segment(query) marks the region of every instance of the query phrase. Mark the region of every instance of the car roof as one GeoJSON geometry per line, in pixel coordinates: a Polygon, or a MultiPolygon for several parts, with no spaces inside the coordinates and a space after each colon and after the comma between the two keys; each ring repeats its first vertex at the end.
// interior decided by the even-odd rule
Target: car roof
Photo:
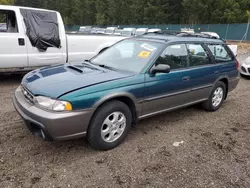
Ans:
{"type": "Polygon", "coordinates": [[[201,42],[222,44],[226,42],[221,39],[215,38],[211,37],[204,35],[205,36],[199,35],[192,35],[186,34],[182,36],[175,35],[171,35],[159,34],[153,33],[151,34],[147,34],[136,37],[136,38],[141,39],[145,39],[157,42],[167,43],[172,42],[201,42]]]}

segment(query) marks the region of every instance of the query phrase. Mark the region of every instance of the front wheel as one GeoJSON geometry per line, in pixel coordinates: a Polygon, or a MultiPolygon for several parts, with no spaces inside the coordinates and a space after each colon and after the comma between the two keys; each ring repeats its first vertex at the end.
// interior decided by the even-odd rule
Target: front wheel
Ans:
{"type": "Polygon", "coordinates": [[[128,106],[125,104],[119,101],[110,101],[99,108],[93,117],[90,126],[88,130],[87,138],[89,142],[92,147],[98,150],[109,150],[114,148],[121,144],[127,136],[131,127],[132,121],[132,115],[130,110],[128,106]]]}
{"type": "Polygon", "coordinates": [[[212,91],[208,100],[202,104],[202,105],[205,110],[212,111],[216,111],[220,108],[224,101],[226,96],[226,87],[224,83],[220,81],[214,86],[214,87],[212,91]]]}

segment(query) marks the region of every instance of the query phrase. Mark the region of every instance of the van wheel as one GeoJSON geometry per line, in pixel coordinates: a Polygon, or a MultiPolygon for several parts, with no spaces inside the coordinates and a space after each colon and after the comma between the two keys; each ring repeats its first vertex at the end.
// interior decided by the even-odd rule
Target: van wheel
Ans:
{"type": "Polygon", "coordinates": [[[119,101],[112,101],[105,104],[99,108],[93,117],[87,134],[87,138],[90,144],[94,149],[101,150],[109,150],[114,148],[121,144],[127,136],[130,130],[132,123],[132,115],[130,110],[128,106],[125,104],[119,101]]]}
{"type": "Polygon", "coordinates": [[[226,96],[226,87],[224,83],[220,81],[214,86],[214,87],[212,91],[208,100],[202,104],[202,106],[205,110],[210,111],[216,111],[220,108],[224,101],[226,96]]]}

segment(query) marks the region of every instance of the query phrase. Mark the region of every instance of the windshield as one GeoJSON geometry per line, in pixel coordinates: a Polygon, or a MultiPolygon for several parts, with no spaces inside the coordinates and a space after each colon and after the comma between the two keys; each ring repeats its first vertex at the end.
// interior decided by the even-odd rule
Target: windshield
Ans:
{"type": "Polygon", "coordinates": [[[128,39],[120,42],[109,48],[102,53],[98,55],[91,60],[91,63],[101,66],[121,70],[129,71],[133,72],[140,73],[143,69],[149,62],[154,55],[162,48],[163,44],[154,42],[142,41],[134,39],[128,39]]]}

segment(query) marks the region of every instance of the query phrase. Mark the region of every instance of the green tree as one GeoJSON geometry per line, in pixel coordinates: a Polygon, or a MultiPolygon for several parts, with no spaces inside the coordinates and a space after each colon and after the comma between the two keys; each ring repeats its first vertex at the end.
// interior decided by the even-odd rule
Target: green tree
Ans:
{"type": "Polygon", "coordinates": [[[152,0],[148,1],[144,9],[144,23],[153,24],[159,24],[168,23],[169,21],[169,17],[171,16],[172,12],[169,5],[169,1],[167,0],[152,0]]]}
{"type": "Polygon", "coordinates": [[[59,11],[64,19],[65,24],[73,25],[110,25],[151,24],[151,25],[158,24],[195,24],[218,23],[246,23],[248,20],[247,10],[250,10],[250,0],[170,0],[0,0],[0,4],[12,4],[24,6],[35,7],[50,9],[59,11]]]}
{"type": "Polygon", "coordinates": [[[0,0],[0,5],[13,5],[14,4],[14,0],[0,0]]]}
{"type": "Polygon", "coordinates": [[[107,11],[108,1],[106,0],[95,0],[96,16],[96,23],[99,25],[105,25],[107,22],[107,11]]]}

